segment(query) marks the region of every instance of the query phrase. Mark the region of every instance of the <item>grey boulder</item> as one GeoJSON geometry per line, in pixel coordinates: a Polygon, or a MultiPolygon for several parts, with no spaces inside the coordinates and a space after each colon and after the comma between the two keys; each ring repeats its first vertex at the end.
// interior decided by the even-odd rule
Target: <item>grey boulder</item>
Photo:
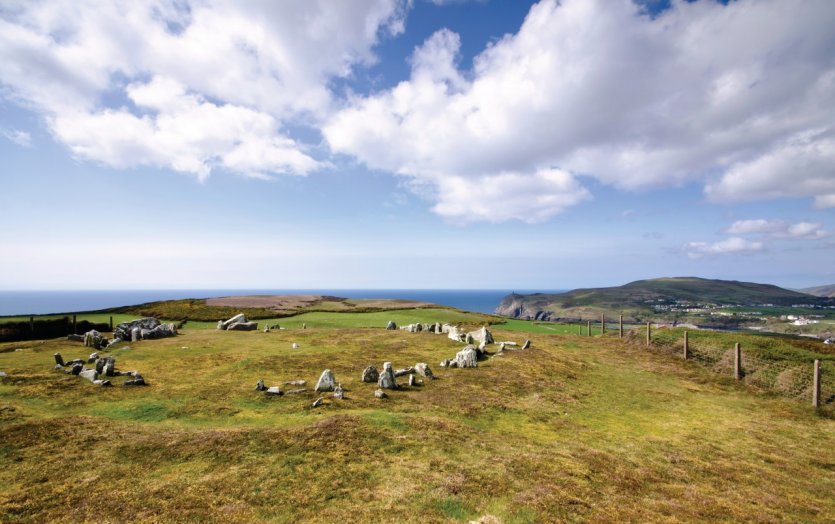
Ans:
{"type": "Polygon", "coordinates": [[[335,387],[335,378],[333,372],[329,369],[325,369],[322,373],[314,389],[316,391],[324,392],[325,391],[333,391],[335,387]]]}
{"type": "Polygon", "coordinates": [[[383,370],[380,374],[378,381],[378,387],[382,389],[397,389],[397,385],[394,373],[391,362],[385,362],[384,365],[383,370]]]}
{"type": "Polygon", "coordinates": [[[363,370],[361,378],[361,381],[365,383],[376,383],[379,378],[379,372],[375,367],[370,365],[363,370]]]}
{"type": "Polygon", "coordinates": [[[395,322],[391,321],[389,321],[386,327],[387,330],[396,330],[397,328],[397,326],[395,322]]]}
{"type": "Polygon", "coordinates": [[[421,376],[432,379],[434,378],[433,372],[431,370],[428,364],[424,363],[417,363],[414,367],[416,373],[421,376]]]}
{"type": "Polygon", "coordinates": [[[95,369],[86,369],[81,371],[78,375],[82,378],[89,380],[91,382],[95,382],[98,378],[98,374],[95,369]]]}
{"type": "Polygon", "coordinates": [[[457,353],[451,364],[454,363],[454,367],[463,368],[473,368],[477,367],[478,353],[476,348],[471,345],[469,345],[457,353]]]}

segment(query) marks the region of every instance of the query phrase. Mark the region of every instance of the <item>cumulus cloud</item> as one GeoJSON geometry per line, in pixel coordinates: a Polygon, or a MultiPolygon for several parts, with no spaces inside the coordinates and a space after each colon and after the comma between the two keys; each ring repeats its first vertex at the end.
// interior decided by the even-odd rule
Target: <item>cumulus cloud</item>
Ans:
{"type": "Polygon", "coordinates": [[[0,76],[5,96],[42,114],[54,136],[80,157],[121,168],[148,164],[190,173],[202,179],[218,166],[244,175],[263,176],[269,173],[304,174],[323,165],[285,131],[298,119],[314,125],[330,111],[334,98],[327,85],[332,78],[349,76],[356,65],[374,63],[373,47],[382,33],[402,32],[406,5],[397,0],[362,0],[350,3],[319,0],[293,3],[213,1],[196,2],[165,0],[101,3],[60,0],[53,2],[21,2],[0,7],[0,76]]]}
{"type": "Polygon", "coordinates": [[[800,222],[793,224],[788,223],[782,220],[768,219],[750,219],[736,221],[728,228],[726,232],[733,235],[759,234],[766,235],[776,238],[799,239],[819,239],[828,237],[832,234],[825,230],[821,223],[804,222],[800,222]]]}
{"type": "Polygon", "coordinates": [[[749,240],[739,237],[731,237],[715,243],[701,242],[690,242],[685,246],[685,250],[690,258],[695,259],[710,255],[739,254],[749,254],[758,252],[763,250],[764,246],[762,242],[749,240]]]}
{"type": "MultiPolygon", "coordinates": [[[[482,187],[503,172],[534,183],[541,169],[556,169],[576,179],[570,187],[576,187],[585,176],[628,191],[703,180],[708,197],[718,200],[815,196],[820,207],[835,204],[835,183],[830,156],[835,117],[835,32],[835,4],[826,0],[793,1],[673,2],[671,8],[652,17],[642,5],[624,0],[543,0],[532,8],[518,32],[493,43],[475,58],[472,70],[462,71],[457,63],[460,39],[448,30],[439,31],[415,51],[411,77],[392,88],[366,96],[353,97],[322,128],[331,150],[354,156],[370,167],[394,172],[436,186],[439,195],[446,176],[487,198],[469,216],[492,220],[503,200],[482,187]],[[760,172],[764,158],[772,167],[760,172]]],[[[435,212],[452,217],[451,206],[438,205],[435,212]]],[[[554,213],[568,206],[554,205],[554,213]]]]}

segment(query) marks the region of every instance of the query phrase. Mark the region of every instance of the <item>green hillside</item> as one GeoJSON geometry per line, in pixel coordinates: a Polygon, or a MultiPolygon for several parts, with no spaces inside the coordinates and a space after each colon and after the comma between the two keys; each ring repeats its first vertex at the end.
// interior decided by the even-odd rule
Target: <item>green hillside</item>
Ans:
{"type": "Polygon", "coordinates": [[[819,297],[835,297],[835,284],[831,284],[833,285],[828,285],[806,288],[799,290],[804,293],[805,293],[819,297]]]}
{"type": "Polygon", "coordinates": [[[762,306],[768,304],[778,307],[789,307],[799,304],[824,305],[831,301],[796,291],[788,290],[772,285],[735,281],[715,280],[692,277],[677,277],[635,281],[622,286],[601,288],[579,289],[559,294],[507,295],[496,310],[498,314],[520,318],[547,318],[550,311],[552,317],[580,317],[603,312],[615,313],[619,312],[636,319],[658,315],[660,306],[669,306],[681,310],[705,306],[762,306]]]}

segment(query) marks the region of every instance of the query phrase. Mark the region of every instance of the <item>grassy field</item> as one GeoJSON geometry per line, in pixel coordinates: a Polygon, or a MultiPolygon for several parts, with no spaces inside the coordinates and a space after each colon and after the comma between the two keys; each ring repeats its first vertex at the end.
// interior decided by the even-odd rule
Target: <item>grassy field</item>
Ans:
{"type": "Polygon", "coordinates": [[[224,332],[187,326],[177,338],[131,343],[113,351],[120,369],[139,369],[151,385],[145,388],[96,388],[84,380],[51,371],[54,351],[68,358],[87,356],[82,346],[61,340],[0,344],[0,369],[9,375],[0,380],[0,522],[40,522],[52,520],[142,521],[405,522],[469,521],[491,514],[502,522],[597,521],[785,521],[832,522],[835,515],[835,421],[800,402],[768,394],[711,373],[695,363],[683,362],[617,339],[545,333],[549,325],[514,321],[492,327],[496,340],[533,340],[533,349],[511,351],[479,363],[478,369],[442,369],[436,362],[452,356],[462,346],[440,335],[383,330],[386,321],[480,321],[484,318],[452,318],[449,309],[364,314],[306,314],[307,330],[289,324],[280,332],[224,332]],[[359,382],[363,367],[386,361],[399,368],[427,361],[439,378],[374,399],[372,385],[359,382]],[[327,397],[322,407],[311,409],[315,393],[268,398],[252,389],[261,377],[271,386],[302,378],[310,389],[324,368],[330,368],[347,391],[344,401],[327,397]]]}

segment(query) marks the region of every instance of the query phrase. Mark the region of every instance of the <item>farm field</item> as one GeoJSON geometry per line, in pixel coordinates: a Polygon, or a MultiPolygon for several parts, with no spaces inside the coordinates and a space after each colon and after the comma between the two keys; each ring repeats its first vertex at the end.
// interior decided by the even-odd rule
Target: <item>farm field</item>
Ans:
{"type": "Polygon", "coordinates": [[[305,331],[287,323],[289,329],[268,333],[185,328],[177,338],[128,343],[112,351],[119,369],[139,369],[150,385],[144,388],[99,388],[82,379],[51,370],[56,350],[68,359],[86,357],[85,347],[61,339],[0,344],[0,412],[0,513],[2,521],[103,520],[242,522],[256,520],[279,522],[450,522],[495,517],[491,522],[600,521],[832,521],[835,510],[835,419],[826,411],[816,412],[808,403],[774,395],[618,338],[539,333],[537,324],[517,321],[491,327],[496,340],[533,341],[533,349],[509,351],[481,362],[477,369],[443,369],[436,363],[455,354],[462,345],[439,335],[381,329],[391,315],[404,315],[403,321],[469,321],[473,328],[483,320],[449,311],[418,310],[363,314],[309,314],[305,331]],[[400,368],[427,361],[439,378],[374,399],[375,385],[361,383],[360,374],[369,363],[380,367],[385,360],[400,368]],[[324,368],[330,368],[347,392],[344,401],[326,395],[323,406],[311,408],[315,393],[268,398],[253,388],[262,377],[269,386],[302,379],[310,391],[324,368]]]}

